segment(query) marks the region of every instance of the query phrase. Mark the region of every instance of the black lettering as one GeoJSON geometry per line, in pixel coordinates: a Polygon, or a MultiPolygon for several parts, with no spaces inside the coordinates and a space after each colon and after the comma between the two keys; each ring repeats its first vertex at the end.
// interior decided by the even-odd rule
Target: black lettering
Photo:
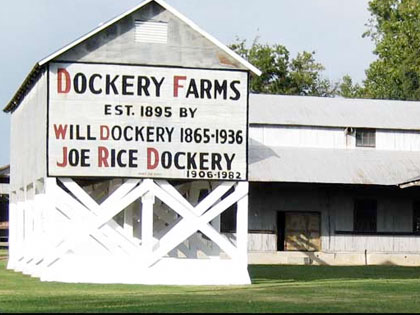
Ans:
{"type": "Polygon", "coordinates": [[[232,163],[236,155],[237,154],[232,154],[231,158],[226,152],[224,155],[226,161],[227,169],[227,170],[231,170],[232,166],[232,163]]]}
{"type": "Polygon", "coordinates": [[[141,128],[136,127],[136,141],[138,141],[139,137],[143,143],[144,142],[144,138],[143,133],[144,127],[139,127],[141,128]]]}
{"type": "Polygon", "coordinates": [[[89,125],[87,125],[87,140],[96,140],[96,137],[91,135],[91,126],[89,125]]]}
{"type": "Polygon", "coordinates": [[[240,81],[233,81],[230,83],[230,87],[235,94],[235,96],[230,96],[230,99],[233,100],[238,100],[241,96],[239,91],[236,87],[235,85],[240,84],[240,81]]]}
{"type": "Polygon", "coordinates": [[[122,78],[122,94],[125,95],[134,95],[134,92],[132,91],[127,90],[135,85],[132,83],[132,79],[133,81],[135,77],[133,76],[123,75],[122,78]]]}
{"type": "Polygon", "coordinates": [[[202,153],[198,154],[200,155],[200,169],[203,170],[207,170],[210,168],[208,168],[207,164],[209,160],[207,159],[208,155],[208,153],[202,153]]]}
{"type": "Polygon", "coordinates": [[[73,166],[77,166],[79,163],[79,152],[75,149],[73,149],[69,151],[68,162],[69,160],[69,165],[73,166]]]}
{"type": "Polygon", "coordinates": [[[164,138],[163,136],[165,132],[165,129],[162,127],[157,127],[156,130],[156,137],[155,141],[158,142],[164,142],[164,138]]]}
{"type": "Polygon", "coordinates": [[[147,77],[143,76],[139,76],[138,79],[137,93],[140,97],[141,96],[143,95],[143,91],[146,96],[150,96],[148,89],[150,85],[150,79],[147,77]]]}
{"type": "Polygon", "coordinates": [[[88,163],[89,158],[90,158],[88,154],[90,151],[87,149],[82,149],[81,152],[81,167],[89,167],[90,165],[90,163],[88,163]]]}
{"type": "Polygon", "coordinates": [[[121,105],[116,105],[115,108],[115,114],[118,115],[122,115],[123,113],[123,106],[121,105]]]}
{"type": "Polygon", "coordinates": [[[109,95],[112,88],[113,94],[117,95],[119,94],[117,89],[115,85],[115,81],[119,78],[119,75],[114,76],[112,80],[110,75],[106,75],[106,94],[109,95]]]}
{"type": "Polygon", "coordinates": [[[117,160],[118,166],[123,167],[125,167],[127,164],[123,162],[122,157],[123,154],[126,153],[126,150],[120,150],[117,155],[117,160]]]}
{"type": "Polygon", "coordinates": [[[112,126],[111,133],[113,140],[120,140],[122,135],[122,131],[120,126],[114,126],[113,128],[112,126]]]}
{"type": "Polygon", "coordinates": [[[138,167],[138,164],[136,163],[137,159],[137,156],[134,155],[137,154],[138,150],[129,150],[129,166],[130,168],[134,168],[138,167]]]}
{"type": "Polygon", "coordinates": [[[197,154],[198,153],[187,153],[187,168],[190,169],[197,169],[197,164],[196,166],[195,158],[197,154]]]}
{"type": "Polygon", "coordinates": [[[218,95],[222,94],[223,99],[226,100],[227,98],[227,80],[223,80],[221,84],[220,84],[218,80],[215,80],[214,85],[214,99],[217,99],[218,95]]]}
{"type": "Polygon", "coordinates": [[[170,152],[166,151],[165,150],[162,154],[161,159],[161,163],[163,168],[168,169],[171,167],[172,163],[172,154],[170,152]]]}
{"type": "Polygon", "coordinates": [[[127,141],[132,141],[133,139],[132,135],[131,137],[130,137],[127,132],[128,132],[128,130],[132,131],[133,129],[133,127],[131,126],[126,126],[124,129],[124,139],[127,141]]]}
{"type": "Polygon", "coordinates": [[[221,162],[222,158],[221,154],[217,153],[212,153],[212,157],[211,159],[212,163],[211,165],[211,169],[214,170],[219,169],[217,170],[222,170],[222,167],[221,162]]]}
{"type": "Polygon", "coordinates": [[[154,127],[147,127],[146,130],[146,138],[147,142],[153,142],[154,138],[153,139],[154,133],[154,127]]]}
{"type": "Polygon", "coordinates": [[[200,95],[201,99],[204,99],[206,94],[207,99],[211,99],[212,98],[211,95],[212,84],[210,80],[209,80],[204,79],[200,80],[200,95]]]}
{"type": "Polygon", "coordinates": [[[109,104],[105,104],[104,115],[111,115],[111,106],[113,105],[109,104]]]}
{"type": "Polygon", "coordinates": [[[113,148],[111,151],[111,167],[115,167],[116,163],[115,162],[115,157],[116,159],[115,155],[115,151],[113,148]]]}
{"type": "Polygon", "coordinates": [[[195,99],[196,98],[199,98],[199,94],[197,88],[196,83],[194,79],[191,79],[187,92],[186,97],[187,98],[191,95],[189,94],[194,94],[195,99]]]}
{"type": "Polygon", "coordinates": [[[81,135],[80,130],[80,125],[76,125],[76,140],[83,140],[87,139],[85,137],[81,135]]]}
{"type": "Polygon", "coordinates": [[[94,82],[96,78],[98,78],[102,79],[102,76],[99,74],[94,74],[90,77],[89,82],[89,88],[91,92],[91,93],[96,94],[100,94],[102,93],[102,89],[95,89],[95,82],[94,82]]]}
{"type": "Polygon", "coordinates": [[[87,81],[86,76],[82,73],[77,73],[74,78],[73,80],[73,84],[75,92],[79,94],[84,94],[86,91],[87,85],[87,81]]]}
{"type": "Polygon", "coordinates": [[[174,156],[174,164],[177,169],[185,169],[185,166],[180,165],[179,160],[181,155],[184,156],[185,156],[185,153],[183,152],[177,152],[174,156]]]}
{"type": "Polygon", "coordinates": [[[156,78],[152,76],[152,78],[151,76],[153,82],[154,82],[156,89],[156,97],[160,97],[160,92],[161,86],[164,81],[165,78],[164,77],[159,81],[158,82],[156,78]]]}

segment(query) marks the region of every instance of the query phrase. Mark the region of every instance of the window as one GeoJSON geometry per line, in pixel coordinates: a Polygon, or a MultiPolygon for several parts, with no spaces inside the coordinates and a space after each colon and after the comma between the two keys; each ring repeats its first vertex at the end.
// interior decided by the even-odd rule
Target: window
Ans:
{"type": "Polygon", "coordinates": [[[363,199],[365,200],[355,200],[354,209],[354,224],[353,228],[354,232],[359,232],[366,233],[377,232],[377,201],[375,200],[363,199]]]}
{"type": "Polygon", "coordinates": [[[413,232],[415,233],[419,233],[420,235],[420,202],[414,202],[413,207],[413,232]]]}
{"type": "Polygon", "coordinates": [[[375,129],[356,129],[356,147],[375,147],[376,145],[376,134],[375,129]]]}

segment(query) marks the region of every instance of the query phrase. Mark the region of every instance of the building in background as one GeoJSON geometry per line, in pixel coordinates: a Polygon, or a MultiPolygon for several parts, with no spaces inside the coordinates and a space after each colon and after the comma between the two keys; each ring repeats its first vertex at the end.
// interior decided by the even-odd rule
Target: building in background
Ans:
{"type": "Polygon", "coordinates": [[[9,165],[0,167],[0,247],[6,247],[8,246],[9,214],[9,177],[10,169],[9,165]]]}
{"type": "Polygon", "coordinates": [[[420,188],[416,187],[420,166],[420,107],[420,102],[265,95],[250,94],[250,121],[249,178],[250,182],[249,243],[251,262],[258,263],[380,264],[385,263],[415,265],[420,265],[420,237],[419,222],[420,188]]]}

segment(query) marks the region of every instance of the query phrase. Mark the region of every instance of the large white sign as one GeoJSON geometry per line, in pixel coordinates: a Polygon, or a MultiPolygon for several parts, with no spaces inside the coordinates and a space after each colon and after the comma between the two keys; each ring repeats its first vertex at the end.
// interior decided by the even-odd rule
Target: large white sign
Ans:
{"type": "Polygon", "coordinates": [[[247,119],[248,97],[248,75],[246,71],[212,70],[123,65],[69,63],[51,63],[49,70],[48,141],[48,172],[50,176],[128,177],[231,180],[247,180],[247,119]]]}

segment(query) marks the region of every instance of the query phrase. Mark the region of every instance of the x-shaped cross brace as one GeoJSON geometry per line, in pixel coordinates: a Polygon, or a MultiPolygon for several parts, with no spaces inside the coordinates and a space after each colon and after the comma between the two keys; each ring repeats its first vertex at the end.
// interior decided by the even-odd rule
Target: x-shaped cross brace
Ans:
{"type": "Polygon", "coordinates": [[[228,239],[223,236],[210,225],[211,221],[232,205],[248,195],[248,191],[245,187],[237,186],[234,192],[220,202],[219,199],[236,183],[230,182],[225,182],[220,185],[195,207],[190,204],[176,189],[165,181],[158,181],[152,184],[151,190],[154,195],[184,218],[178,223],[166,234],[160,239],[159,246],[153,253],[146,265],[151,266],[182,242],[197,231],[201,231],[214,242],[227,254],[233,259],[239,258],[238,250],[228,239]]]}

